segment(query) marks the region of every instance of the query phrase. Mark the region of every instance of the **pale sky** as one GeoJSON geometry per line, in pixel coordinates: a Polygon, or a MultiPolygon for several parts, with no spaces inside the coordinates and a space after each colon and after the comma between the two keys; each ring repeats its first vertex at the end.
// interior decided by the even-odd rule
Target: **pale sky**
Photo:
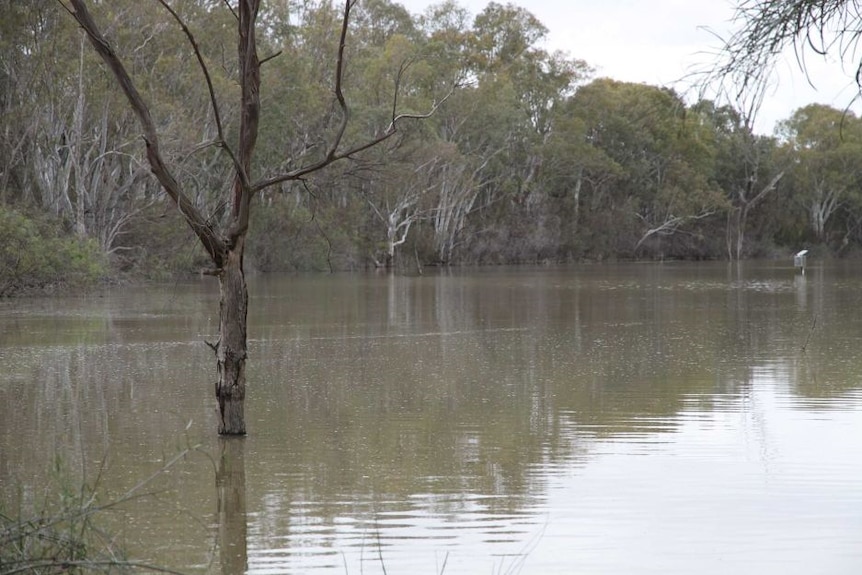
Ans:
{"type": "MultiPolygon", "coordinates": [[[[671,86],[684,95],[691,90],[691,82],[684,79],[695,68],[702,69],[712,63],[720,43],[707,29],[726,35],[731,26],[734,3],[730,0],[515,0],[511,2],[533,13],[549,30],[546,49],[566,51],[571,57],[584,60],[596,70],[595,77],[610,77],[618,80],[671,86]]],[[[757,117],[756,130],[771,135],[776,122],[789,117],[795,109],[816,102],[843,109],[850,105],[857,91],[854,81],[855,63],[844,64],[834,59],[826,60],[811,53],[806,56],[808,79],[791,52],[777,68],[777,79],[769,91],[757,117]]],[[[421,14],[435,0],[396,0],[414,14],[421,14]]],[[[474,16],[486,6],[489,0],[455,0],[474,16]]],[[[855,102],[851,109],[858,114],[862,106],[855,102]]],[[[496,0],[503,5],[510,0],[496,0]]]]}

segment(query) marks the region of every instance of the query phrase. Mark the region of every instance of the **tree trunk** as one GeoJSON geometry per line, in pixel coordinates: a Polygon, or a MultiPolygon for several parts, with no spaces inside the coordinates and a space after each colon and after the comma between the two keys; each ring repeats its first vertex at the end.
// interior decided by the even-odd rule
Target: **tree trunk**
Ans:
{"type": "Polygon", "coordinates": [[[219,435],[244,435],[245,364],[247,357],[247,308],[248,296],[243,269],[243,254],[252,197],[264,189],[289,181],[297,181],[338,161],[352,157],[385,141],[397,133],[396,125],[403,119],[429,117],[452,93],[435,102],[428,114],[394,113],[389,126],[364,142],[345,148],[342,141],[350,121],[350,111],[342,91],[345,49],[351,10],[357,0],[345,0],[334,79],[334,93],[341,119],[328,142],[325,157],[255,182],[251,173],[260,117],[260,66],[256,46],[256,20],[260,7],[260,0],[240,0],[235,7],[225,3],[237,20],[240,99],[238,144],[235,149],[227,143],[216,96],[205,59],[191,31],[176,11],[166,2],[159,3],[178,23],[194,53],[206,81],[218,136],[208,143],[224,150],[231,162],[234,173],[231,219],[226,233],[219,233],[186,193],[160,151],[159,134],[147,103],[114,48],[104,36],[88,11],[85,0],[66,0],[62,5],[84,30],[96,52],[111,71],[139,122],[151,171],[176,206],[211,258],[220,283],[220,309],[219,342],[212,346],[216,352],[218,372],[216,391],[219,414],[218,431],[219,435]]]}
{"type": "Polygon", "coordinates": [[[244,435],[246,431],[244,416],[244,403],[246,383],[245,366],[247,355],[247,309],[248,295],[243,268],[244,237],[240,237],[236,246],[227,252],[219,275],[220,291],[220,337],[216,352],[219,378],[216,388],[216,395],[219,412],[218,433],[222,435],[244,435]]]}

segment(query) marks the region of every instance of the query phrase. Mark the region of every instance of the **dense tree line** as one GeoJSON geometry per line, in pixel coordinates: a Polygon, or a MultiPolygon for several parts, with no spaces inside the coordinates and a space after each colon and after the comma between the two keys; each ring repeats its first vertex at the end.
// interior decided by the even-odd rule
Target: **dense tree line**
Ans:
{"type": "MultiPolygon", "coordinates": [[[[443,2],[416,16],[391,0],[366,0],[355,5],[342,84],[354,119],[344,136],[347,142],[360,142],[383,129],[393,108],[422,114],[458,86],[430,119],[406,124],[382,146],[361,151],[323,171],[274,185],[256,195],[246,264],[263,271],[306,269],[357,269],[372,266],[675,258],[702,259],[763,257],[814,245],[843,256],[862,244],[862,121],[850,112],[812,104],[794,112],[771,137],[753,133],[751,117],[738,109],[706,100],[690,103],[669,88],[592,77],[589,63],[543,49],[546,27],[522,7],[492,2],[474,18],[454,1],[443,2]]],[[[80,258],[70,274],[103,275],[106,261],[115,271],[154,275],[201,268],[206,256],[150,171],[136,121],[114,81],[77,26],[56,0],[0,0],[0,218],[10,245],[66,240],[80,258]]],[[[220,119],[214,118],[207,89],[184,34],[170,14],[140,1],[116,0],[100,7],[106,33],[128,60],[129,71],[150,104],[165,156],[180,168],[177,176],[198,211],[215,223],[229,216],[224,191],[233,184],[230,167],[210,144],[221,124],[230,134],[239,130],[241,110],[223,105],[220,119]]],[[[260,15],[261,115],[254,170],[265,175],[292,170],[290,162],[321,157],[326,149],[320,135],[332,128],[332,82],[340,31],[339,6],[326,1],[267,3],[260,15]]],[[[228,104],[239,89],[233,15],[220,0],[185,0],[171,3],[194,34],[211,75],[212,90],[228,104]]],[[[21,272],[21,250],[1,248],[0,272],[6,280],[21,272]]]]}

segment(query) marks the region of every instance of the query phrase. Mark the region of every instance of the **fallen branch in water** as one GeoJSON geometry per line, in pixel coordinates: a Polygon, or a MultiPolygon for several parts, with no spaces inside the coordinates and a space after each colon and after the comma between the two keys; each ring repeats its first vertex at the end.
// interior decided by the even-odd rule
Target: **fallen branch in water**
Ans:
{"type": "Polygon", "coordinates": [[[817,318],[815,314],[806,339],[800,351],[804,354],[807,348],[810,341],[812,335],[816,326],[817,318]]]}

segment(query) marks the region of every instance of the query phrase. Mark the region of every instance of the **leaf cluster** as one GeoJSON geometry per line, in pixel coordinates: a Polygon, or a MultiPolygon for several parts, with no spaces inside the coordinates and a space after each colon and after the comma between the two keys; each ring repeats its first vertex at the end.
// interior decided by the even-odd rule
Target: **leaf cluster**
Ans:
{"type": "Polygon", "coordinates": [[[13,209],[0,205],[0,297],[36,290],[56,289],[62,286],[73,287],[86,287],[106,277],[108,271],[105,258],[94,239],[79,239],[72,236],[59,233],[56,223],[47,218],[33,219],[13,209]]]}

